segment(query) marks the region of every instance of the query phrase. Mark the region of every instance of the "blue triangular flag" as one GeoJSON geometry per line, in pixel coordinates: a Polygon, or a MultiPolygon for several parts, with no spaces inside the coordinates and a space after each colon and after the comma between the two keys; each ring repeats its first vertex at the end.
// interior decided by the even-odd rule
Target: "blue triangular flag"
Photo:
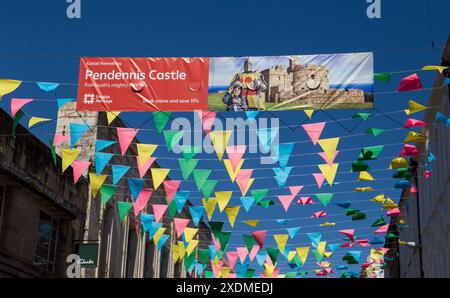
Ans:
{"type": "Polygon", "coordinates": [[[157,246],[157,250],[161,250],[161,249],[165,244],[168,239],[169,239],[169,235],[165,234],[163,234],[158,241],[157,246]]]}
{"type": "Polygon", "coordinates": [[[212,245],[208,245],[209,250],[210,254],[210,258],[213,259],[214,259],[217,253],[216,249],[214,244],[210,244],[212,245]]]}
{"type": "Polygon", "coordinates": [[[277,223],[285,225],[287,224],[287,220],[285,219],[276,219],[277,223]]]}
{"type": "Polygon", "coordinates": [[[113,156],[113,155],[114,154],[97,152],[94,157],[95,166],[96,170],[96,174],[97,176],[100,175],[103,170],[109,162],[113,156]]]}
{"type": "Polygon", "coordinates": [[[69,102],[74,102],[77,100],[74,98],[58,98],[57,101],[58,109],[60,108],[69,102]]]}
{"type": "Polygon", "coordinates": [[[193,207],[189,207],[193,223],[197,227],[205,209],[203,206],[191,206],[193,207]]]}
{"type": "Polygon", "coordinates": [[[248,212],[252,206],[255,201],[255,199],[251,196],[247,197],[241,197],[240,199],[243,206],[246,211],[248,212]]]}
{"type": "Polygon", "coordinates": [[[148,230],[149,234],[149,240],[151,240],[155,234],[163,225],[163,223],[158,223],[154,221],[152,221],[149,226],[148,230]]]}
{"type": "Polygon", "coordinates": [[[120,165],[111,165],[112,171],[113,185],[116,185],[121,179],[129,169],[129,167],[128,166],[120,165]]]}
{"type": "Polygon", "coordinates": [[[292,228],[288,228],[286,229],[289,235],[290,239],[293,239],[299,231],[300,229],[300,227],[290,227],[292,228]]]}
{"type": "Polygon", "coordinates": [[[190,191],[177,191],[173,199],[175,200],[175,205],[176,203],[178,213],[181,213],[184,206],[190,194],[190,191]]]}
{"type": "Polygon", "coordinates": [[[70,147],[73,148],[74,146],[89,129],[90,128],[87,124],[71,123],[70,124],[70,147]]]}
{"type": "Polygon", "coordinates": [[[354,259],[358,261],[361,255],[361,251],[348,251],[348,255],[349,253],[354,259]]]}
{"type": "Polygon", "coordinates": [[[137,201],[136,200],[140,193],[144,184],[144,180],[143,179],[133,178],[128,178],[127,181],[129,186],[133,201],[137,201]]]}
{"type": "Polygon", "coordinates": [[[315,247],[317,247],[319,245],[322,235],[321,233],[307,233],[308,238],[309,238],[315,247]]]}
{"type": "Polygon", "coordinates": [[[334,204],[339,207],[346,209],[350,207],[351,205],[351,203],[347,201],[343,202],[335,202],[334,204]]]}
{"type": "Polygon", "coordinates": [[[260,112],[258,111],[245,111],[246,117],[250,120],[254,120],[258,114],[260,112]]]}
{"type": "Polygon", "coordinates": [[[330,243],[328,244],[327,245],[331,252],[334,252],[336,249],[337,248],[341,245],[338,243],[330,244],[330,243]]]}
{"type": "Polygon", "coordinates": [[[286,167],[285,169],[277,168],[273,168],[275,175],[274,177],[277,182],[279,187],[284,187],[287,180],[289,176],[292,169],[292,167],[286,167]]]}
{"type": "Polygon", "coordinates": [[[286,167],[292,153],[294,146],[294,144],[292,143],[287,143],[283,144],[279,144],[279,155],[278,159],[279,165],[281,168],[285,168],[286,167]]]}
{"type": "Polygon", "coordinates": [[[267,252],[265,251],[261,251],[256,254],[256,259],[259,266],[263,267],[264,262],[265,263],[267,256],[267,252]]]}
{"type": "Polygon", "coordinates": [[[259,129],[257,133],[260,144],[261,145],[263,150],[261,150],[262,153],[266,153],[268,152],[278,133],[279,129],[278,127],[273,127],[275,128],[269,128],[259,129]]]}
{"type": "Polygon", "coordinates": [[[42,90],[46,92],[49,92],[54,90],[61,84],[57,83],[40,82],[36,82],[37,86],[42,90]]]}
{"type": "Polygon", "coordinates": [[[116,143],[116,141],[104,140],[97,139],[96,142],[96,147],[95,151],[98,152],[99,152],[108,147],[116,143]]]}
{"type": "Polygon", "coordinates": [[[155,218],[154,215],[150,214],[143,213],[141,212],[140,214],[141,224],[143,228],[144,232],[148,232],[149,231],[151,227],[151,223],[154,222],[155,218]]]}

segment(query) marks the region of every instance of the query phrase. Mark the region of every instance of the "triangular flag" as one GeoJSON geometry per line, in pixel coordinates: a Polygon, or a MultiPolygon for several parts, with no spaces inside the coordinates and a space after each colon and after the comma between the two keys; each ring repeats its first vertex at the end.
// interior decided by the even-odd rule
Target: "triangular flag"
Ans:
{"type": "Polygon", "coordinates": [[[160,221],[168,207],[167,205],[157,204],[152,204],[153,212],[153,213],[155,217],[155,221],[158,222],[160,221]]]}
{"type": "Polygon", "coordinates": [[[329,138],[327,139],[323,139],[318,141],[319,144],[327,157],[328,160],[330,160],[334,157],[340,138],[329,138]]]}
{"type": "Polygon", "coordinates": [[[193,172],[194,179],[197,187],[197,190],[201,190],[203,186],[203,185],[207,180],[212,171],[212,170],[195,169],[193,172]]]}
{"type": "Polygon", "coordinates": [[[365,131],[366,134],[371,134],[375,137],[376,137],[382,133],[386,131],[383,129],[374,128],[370,128],[365,131]]]}
{"type": "Polygon", "coordinates": [[[10,106],[11,108],[11,116],[14,117],[16,113],[20,110],[28,103],[33,101],[33,99],[21,99],[13,98],[12,97],[10,106]]]}
{"type": "Polygon", "coordinates": [[[427,65],[422,68],[423,71],[436,70],[440,73],[442,74],[444,71],[445,70],[450,68],[446,66],[441,66],[427,65]]]}
{"type": "Polygon", "coordinates": [[[125,155],[126,152],[136,135],[139,131],[139,129],[117,127],[117,134],[121,150],[122,157],[124,155],[125,155]]]}
{"type": "Polygon", "coordinates": [[[107,175],[97,175],[94,173],[89,173],[89,178],[91,191],[92,193],[92,197],[95,198],[97,194],[107,177],[107,175]]]}
{"type": "Polygon", "coordinates": [[[213,131],[209,133],[211,140],[212,143],[219,160],[221,161],[229,140],[232,133],[232,131],[224,131],[218,130],[220,131],[213,131]]]}
{"type": "Polygon", "coordinates": [[[247,220],[242,222],[252,227],[256,227],[259,223],[259,220],[247,220]]]}
{"type": "Polygon", "coordinates": [[[213,213],[214,213],[215,208],[217,204],[217,199],[215,198],[209,198],[209,200],[202,199],[203,204],[208,217],[208,220],[211,221],[213,213]]]}
{"type": "Polygon", "coordinates": [[[179,180],[165,180],[163,183],[164,188],[165,192],[168,202],[168,204],[170,204],[178,189],[180,185],[181,181],[179,180]]]}
{"type": "Polygon", "coordinates": [[[190,160],[197,154],[201,151],[201,147],[193,146],[181,146],[182,154],[184,159],[186,160],[190,160]]]}
{"type": "Polygon", "coordinates": [[[238,164],[235,170],[232,169],[232,166],[230,160],[226,159],[223,160],[223,161],[230,178],[231,181],[234,182],[236,178],[237,175],[242,167],[243,163],[244,163],[244,159],[241,159],[238,164]]]}
{"type": "Polygon", "coordinates": [[[62,162],[62,172],[64,173],[67,168],[74,162],[80,153],[82,151],[79,149],[68,149],[64,148],[61,150],[62,162]]]}
{"type": "Polygon", "coordinates": [[[141,164],[140,160],[138,156],[136,156],[137,163],[139,175],[139,178],[143,178],[149,169],[153,164],[156,159],[157,158],[152,157],[148,158],[145,163],[146,164],[141,164]]]}
{"type": "Polygon", "coordinates": [[[189,219],[179,218],[174,218],[175,230],[176,230],[177,238],[180,238],[185,229],[188,224],[190,220],[189,219]]]}
{"type": "Polygon", "coordinates": [[[110,185],[104,185],[100,188],[101,202],[103,206],[107,206],[106,205],[112,197],[116,191],[116,186],[110,185]]]}
{"type": "Polygon", "coordinates": [[[168,175],[170,171],[170,169],[156,168],[152,168],[151,171],[151,172],[154,188],[156,190],[166,178],[168,175]]]}
{"type": "Polygon", "coordinates": [[[178,144],[179,144],[179,142],[183,137],[183,131],[165,130],[163,132],[165,141],[167,148],[168,152],[174,151],[173,150],[174,146],[178,144]]]}
{"type": "Polygon", "coordinates": [[[330,166],[327,164],[318,165],[319,168],[326,180],[330,186],[332,185],[336,175],[339,165],[338,163],[337,163],[330,166]]]}
{"type": "Polygon", "coordinates": [[[211,194],[214,190],[218,182],[218,180],[207,180],[203,185],[201,190],[204,198],[209,199],[211,194]]]}
{"type": "Polygon", "coordinates": [[[122,223],[124,224],[126,219],[126,217],[128,213],[131,209],[133,205],[131,202],[126,202],[120,201],[116,204],[118,204],[119,218],[120,218],[122,223]]]}
{"type": "Polygon", "coordinates": [[[43,122],[47,122],[52,120],[53,119],[45,118],[36,117],[32,117],[29,119],[28,128],[30,128],[39,123],[43,122]]]}
{"type": "Polygon", "coordinates": [[[116,141],[104,140],[97,139],[96,142],[95,148],[95,152],[99,152],[108,147],[114,144],[116,144],[116,141]]]}
{"type": "Polygon", "coordinates": [[[334,162],[334,161],[339,153],[338,149],[337,151],[336,149],[334,156],[332,158],[328,158],[328,157],[325,152],[322,152],[318,153],[321,158],[331,167],[334,162]]]}
{"type": "Polygon", "coordinates": [[[166,124],[170,118],[172,113],[170,112],[154,112],[153,114],[153,118],[158,134],[161,134],[166,124]]]}
{"type": "Polygon", "coordinates": [[[139,195],[140,192],[143,187],[145,181],[143,179],[131,178],[127,178],[127,180],[131,194],[133,201],[135,201],[139,195]]]}
{"type": "Polygon", "coordinates": [[[205,209],[203,206],[190,206],[189,208],[192,220],[195,226],[197,227],[205,209]]]}
{"type": "Polygon", "coordinates": [[[389,82],[392,76],[392,73],[388,72],[385,72],[381,73],[374,73],[374,77],[373,75],[374,80],[379,81],[386,83],[390,83],[389,82]]]}
{"type": "Polygon", "coordinates": [[[371,174],[366,171],[361,171],[359,175],[358,181],[373,181],[375,180],[371,174]]]}
{"type": "Polygon", "coordinates": [[[72,123],[70,123],[70,145],[72,149],[74,146],[81,138],[90,128],[90,126],[86,124],[72,123]]]}
{"type": "Polygon", "coordinates": [[[226,207],[225,210],[227,216],[231,227],[235,227],[234,226],[235,221],[240,209],[240,206],[229,206],[231,207],[226,207]]]}
{"type": "Polygon", "coordinates": [[[72,165],[73,170],[73,174],[74,184],[77,183],[77,182],[81,176],[82,175],[86,172],[89,167],[91,163],[92,162],[86,161],[82,161],[74,160],[71,165],[72,165]]]}
{"type": "Polygon", "coordinates": [[[139,214],[147,205],[153,192],[153,190],[151,189],[143,188],[139,194],[136,200],[133,205],[134,207],[134,211],[136,218],[139,214]]]}
{"type": "Polygon", "coordinates": [[[276,242],[279,249],[283,254],[289,237],[289,235],[285,234],[275,234],[274,236],[275,242],[276,242]]]}
{"type": "Polygon", "coordinates": [[[249,196],[251,197],[241,197],[240,199],[243,206],[247,213],[249,211],[255,201],[253,197],[249,196]]]}
{"type": "Polygon", "coordinates": [[[291,204],[295,197],[296,196],[290,195],[279,195],[278,198],[280,201],[285,211],[286,212],[287,212],[291,204]]]}
{"type": "Polygon", "coordinates": [[[320,202],[321,202],[324,207],[328,206],[328,205],[332,199],[334,195],[333,193],[320,193],[315,195],[320,202]]]}
{"type": "Polygon", "coordinates": [[[339,230],[339,232],[347,236],[351,242],[354,242],[354,234],[355,230],[353,229],[347,229],[345,230],[339,230]]]}
{"type": "Polygon", "coordinates": [[[426,107],[414,101],[410,100],[408,104],[409,105],[409,109],[405,110],[405,112],[408,116],[409,115],[422,111],[426,109],[426,107]]]}
{"type": "Polygon", "coordinates": [[[287,231],[289,235],[290,239],[292,239],[296,236],[300,229],[300,227],[293,227],[291,228],[286,228],[287,231]]]}
{"type": "Polygon", "coordinates": [[[301,261],[302,266],[304,264],[305,264],[309,251],[310,247],[299,247],[295,250],[297,250],[297,253],[301,261]]]}
{"type": "Polygon", "coordinates": [[[157,147],[157,145],[150,144],[146,144],[138,143],[137,145],[138,159],[141,165],[144,165],[152,155],[156,149],[157,147]]]}
{"type": "Polygon", "coordinates": [[[121,113],[117,111],[118,112],[111,111],[107,111],[106,113],[107,119],[108,126],[109,125],[111,125],[112,121],[121,113]]]}
{"type": "Polygon", "coordinates": [[[308,238],[311,240],[312,244],[316,247],[318,246],[320,241],[322,237],[322,234],[320,233],[307,233],[308,238]]]}
{"type": "Polygon", "coordinates": [[[222,191],[220,192],[215,192],[215,194],[219,208],[220,212],[223,212],[231,198],[233,192],[231,191],[222,191]]]}
{"type": "Polygon", "coordinates": [[[12,92],[18,88],[21,85],[22,81],[4,79],[0,79],[0,102],[3,96],[12,92]]]}
{"type": "Polygon", "coordinates": [[[244,154],[246,150],[247,146],[229,146],[227,147],[226,148],[227,155],[228,157],[233,171],[236,171],[236,169],[238,166],[240,161],[241,161],[244,154]]]}
{"type": "Polygon", "coordinates": [[[309,119],[313,119],[312,118],[314,111],[313,109],[306,109],[302,111],[307,115],[309,119]]]}
{"type": "Polygon", "coordinates": [[[203,129],[207,135],[208,134],[209,134],[211,130],[216,116],[216,112],[206,111],[205,112],[201,111],[197,111],[197,113],[199,117],[202,124],[203,129]]]}
{"type": "Polygon", "coordinates": [[[263,230],[259,231],[254,231],[252,232],[252,236],[255,238],[256,242],[259,246],[261,248],[262,248],[265,240],[266,234],[266,230],[263,230]]]}
{"type": "MultiPolygon", "coordinates": [[[[59,98],[57,99],[57,103],[58,109],[59,109],[66,104],[70,102],[76,102],[76,98],[59,98]]],[[[75,106],[76,108],[76,105],[75,106]]]]}
{"type": "Polygon", "coordinates": [[[129,169],[129,167],[128,166],[118,165],[111,165],[113,182],[113,185],[116,185],[126,173],[129,169]]]}
{"type": "Polygon", "coordinates": [[[322,133],[325,126],[326,122],[320,122],[318,123],[306,124],[302,125],[302,127],[308,135],[313,143],[315,145],[316,145],[322,133]]]}
{"type": "Polygon", "coordinates": [[[178,159],[180,169],[182,173],[183,180],[185,181],[188,179],[192,172],[198,164],[199,160],[189,159],[191,160],[182,159],[178,159]]]}
{"type": "Polygon", "coordinates": [[[396,90],[400,92],[405,91],[412,91],[423,90],[423,87],[420,79],[417,73],[411,75],[406,77],[401,80],[398,89],[396,90]]]}
{"type": "Polygon", "coordinates": [[[96,174],[99,175],[100,175],[103,170],[112,158],[115,155],[108,153],[96,152],[94,158],[94,162],[96,170],[96,174]]]}
{"type": "Polygon", "coordinates": [[[314,173],[312,174],[315,179],[319,189],[321,188],[325,179],[325,176],[321,173],[314,173]]]}
{"type": "Polygon", "coordinates": [[[184,237],[186,242],[190,242],[196,234],[197,233],[199,229],[197,228],[195,228],[185,227],[184,232],[184,237]]]}

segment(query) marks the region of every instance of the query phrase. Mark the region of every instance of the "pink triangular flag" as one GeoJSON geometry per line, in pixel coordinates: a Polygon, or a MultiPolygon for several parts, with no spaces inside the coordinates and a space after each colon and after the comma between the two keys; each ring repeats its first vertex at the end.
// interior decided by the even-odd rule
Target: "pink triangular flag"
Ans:
{"type": "Polygon", "coordinates": [[[266,256],[266,264],[269,266],[273,266],[273,264],[272,260],[268,254],[266,256]]]}
{"type": "Polygon", "coordinates": [[[283,206],[284,210],[287,212],[291,204],[295,197],[292,195],[279,195],[278,198],[283,206]]]}
{"type": "Polygon", "coordinates": [[[69,135],[65,135],[55,134],[54,136],[53,145],[57,145],[65,141],[70,141],[70,137],[69,135]]]}
{"type": "Polygon", "coordinates": [[[163,181],[164,188],[168,202],[168,204],[169,206],[180,185],[181,181],[179,180],[167,180],[163,181]]]}
{"type": "Polygon", "coordinates": [[[253,172],[253,169],[241,169],[237,175],[236,178],[236,180],[242,191],[246,189],[250,179],[253,172]]]}
{"type": "Polygon", "coordinates": [[[310,197],[300,197],[297,201],[297,202],[295,203],[304,205],[309,204],[313,204],[312,198],[310,197]]]}
{"type": "Polygon", "coordinates": [[[73,169],[73,174],[74,184],[77,183],[77,182],[83,173],[87,170],[91,163],[92,162],[86,161],[81,161],[75,160],[71,165],[73,169]]]}
{"type": "Polygon", "coordinates": [[[410,193],[415,194],[413,193],[417,193],[417,190],[415,186],[413,184],[410,189],[410,193]]]}
{"type": "Polygon", "coordinates": [[[221,247],[220,243],[220,239],[216,239],[213,233],[212,232],[212,237],[213,243],[215,247],[216,251],[219,251],[221,247]]]}
{"type": "Polygon", "coordinates": [[[312,174],[315,179],[319,189],[321,188],[325,179],[324,175],[321,173],[314,173],[312,174]]]}
{"type": "Polygon", "coordinates": [[[400,153],[400,156],[404,157],[405,156],[416,156],[420,153],[415,145],[405,144],[400,153]]]}
{"type": "Polygon", "coordinates": [[[153,211],[153,213],[155,217],[155,221],[158,222],[159,222],[162,217],[167,209],[169,207],[166,205],[158,204],[154,204],[152,205],[153,211]]]}
{"type": "Polygon", "coordinates": [[[302,190],[304,186],[289,186],[289,189],[292,195],[293,197],[294,195],[294,197],[298,195],[298,193],[302,190]]]}
{"type": "Polygon", "coordinates": [[[188,224],[190,220],[189,219],[179,218],[174,218],[175,229],[177,234],[177,238],[179,238],[184,231],[184,230],[188,224]]]}
{"type": "Polygon", "coordinates": [[[117,134],[121,150],[122,157],[126,152],[139,130],[140,129],[117,127],[117,134]]]}
{"type": "Polygon", "coordinates": [[[13,118],[17,112],[25,105],[30,102],[34,100],[32,99],[22,99],[12,98],[11,101],[11,114],[13,118]]]}
{"type": "Polygon", "coordinates": [[[354,234],[355,230],[353,229],[347,229],[345,230],[340,230],[339,232],[345,235],[353,242],[354,242],[354,234]]]}
{"type": "Polygon", "coordinates": [[[248,252],[247,247],[236,247],[237,252],[241,263],[245,263],[244,262],[248,254],[248,252]]]}
{"type": "Polygon", "coordinates": [[[134,209],[135,216],[137,217],[140,212],[146,207],[151,196],[153,191],[152,189],[143,188],[139,194],[136,200],[133,205],[134,209]]]}
{"type": "Polygon", "coordinates": [[[218,277],[220,273],[224,263],[223,261],[219,261],[216,267],[213,260],[212,260],[210,261],[214,276],[217,277],[218,277]]]}
{"type": "Polygon", "coordinates": [[[140,178],[144,178],[143,177],[147,172],[152,165],[156,159],[155,157],[149,157],[147,161],[146,161],[144,166],[143,167],[140,163],[140,159],[139,156],[136,156],[136,157],[138,168],[140,178]]]}
{"type": "Polygon", "coordinates": [[[240,161],[241,161],[244,154],[246,150],[247,146],[227,146],[226,149],[227,154],[230,161],[231,166],[234,172],[235,170],[236,172],[237,165],[238,167],[240,161]]]}
{"type": "Polygon", "coordinates": [[[320,211],[313,213],[314,214],[310,217],[315,218],[326,217],[327,215],[328,214],[324,211],[320,211]]]}
{"type": "Polygon", "coordinates": [[[419,120],[413,119],[407,119],[403,127],[405,128],[416,127],[424,126],[427,124],[424,122],[419,120]]]}
{"type": "Polygon", "coordinates": [[[321,122],[317,123],[307,124],[302,125],[303,128],[310,138],[314,145],[316,145],[322,133],[325,126],[326,122],[321,122]]]}
{"type": "Polygon", "coordinates": [[[260,249],[258,245],[254,245],[252,248],[252,249],[249,254],[249,257],[250,261],[253,261],[260,249]]]}
{"type": "Polygon", "coordinates": [[[253,230],[252,235],[255,239],[255,240],[261,249],[262,248],[265,240],[266,234],[266,230],[263,230],[259,231],[254,231],[253,230]]]}
{"type": "Polygon", "coordinates": [[[333,157],[329,161],[328,157],[325,152],[322,152],[318,153],[320,157],[322,157],[323,160],[331,167],[333,165],[334,161],[336,158],[339,152],[339,150],[336,150],[333,157]]]}
{"type": "Polygon", "coordinates": [[[401,212],[399,208],[391,208],[393,209],[389,209],[387,212],[387,216],[392,217],[398,216],[402,213],[401,212]]]}
{"type": "Polygon", "coordinates": [[[342,243],[340,247],[343,248],[352,247],[356,244],[354,243],[342,243]]]}
{"type": "Polygon", "coordinates": [[[398,88],[398,90],[399,92],[404,91],[412,91],[423,90],[423,87],[420,79],[417,73],[416,73],[402,79],[398,88]]]}
{"type": "Polygon", "coordinates": [[[370,246],[369,241],[368,239],[362,239],[354,241],[363,247],[365,247],[370,246]]]}
{"type": "Polygon", "coordinates": [[[389,225],[390,224],[386,224],[382,226],[375,231],[374,234],[379,234],[386,233],[388,231],[389,225]]]}
{"type": "Polygon", "coordinates": [[[227,258],[229,267],[233,269],[237,261],[238,257],[238,252],[232,251],[228,251],[230,252],[226,252],[226,256],[227,258]]]}
{"type": "Polygon", "coordinates": [[[136,217],[135,219],[135,230],[137,238],[140,239],[140,222],[136,217]]]}
{"type": "Polygon", "coordinates": [[[202,111],[198,111],[197,113],[201,121],[203,129],[207,135],[210,132],[216,116],[216,112],[211,112],[207,111],[203,112],[202,111]]]}

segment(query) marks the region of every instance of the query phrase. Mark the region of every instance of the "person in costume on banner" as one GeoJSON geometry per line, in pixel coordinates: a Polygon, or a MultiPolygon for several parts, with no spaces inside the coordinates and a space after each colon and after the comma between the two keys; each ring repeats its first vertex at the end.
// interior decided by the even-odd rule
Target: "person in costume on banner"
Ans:
{"type": "Polygon", "coordinates": [[[264,80],[260,72],[252,71],[252,65],[249,59],[247,59],[244,64],[244,72],[238,73],[234,77],[230,86],[239,81],[242,85],[242,96],[245,100],[248,108],[248,110],[265,110],[265,100],[262,93],[266,91],[267,85],[264,80]]]}
{"type": "Polygon", "coordinates": [[[246,101],[242,99],[242,85],[239,81],[235,81],[230,84],[230,85],[222,100],[225,105],[226,103],[227,107],[227,111],[243,111],[247,110],[247,106],[246,101]]]}

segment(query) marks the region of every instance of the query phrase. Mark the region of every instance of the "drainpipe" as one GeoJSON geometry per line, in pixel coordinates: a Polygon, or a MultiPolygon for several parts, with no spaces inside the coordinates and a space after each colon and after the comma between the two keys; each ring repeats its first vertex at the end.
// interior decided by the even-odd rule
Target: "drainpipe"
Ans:
{"type": "Polygon", "coordinates": [[[418,244],[415,248],[419,250],[420,273],[420,278],[424,278],[423,264],[422,249],[421,229],[420,210],[420,192],[418,184],[418,180],[417,169],[418,165],[417,161],[412,158],[410,158],[410,166],[412,169],[414,179],[416,187],[417,192],[416,195],[417,217],[418,237],[418,244]]]}

